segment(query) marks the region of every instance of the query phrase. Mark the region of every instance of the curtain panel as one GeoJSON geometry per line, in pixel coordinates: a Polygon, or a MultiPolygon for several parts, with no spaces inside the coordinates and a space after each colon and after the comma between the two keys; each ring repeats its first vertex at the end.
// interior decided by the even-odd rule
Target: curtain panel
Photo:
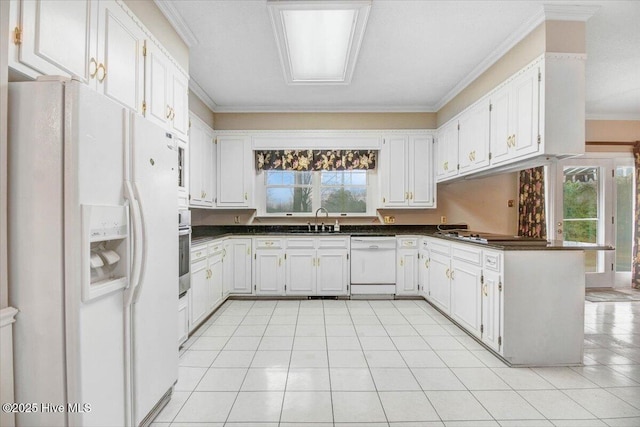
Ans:
{"type": "Polygon", "coordinates": [[[377,151],[373,150],[264,150],[255,152],[255,162],[257,170],[281,170],[304,171],[312,171],[361,170],[372,170],[376,168],[377,158],[377,151]]]}
{"type": "Polygon", "coordinates": [[[519,171],[519,213],[518,236],[537,238],[546,238],[547,234],[546,228],[545,199],[544,166],[519,171]]]}
{"type": "Polygon", "coordinates": [[[636,188],[635,210],[634,214],[635,220],[635,225],[633,241],[633,247],[632,251],[633,255],[632,264],[632,282],[631,284],[633,288],[640,289],[640,140],[635,145],[633,150],[635,166],[636,188]]]}

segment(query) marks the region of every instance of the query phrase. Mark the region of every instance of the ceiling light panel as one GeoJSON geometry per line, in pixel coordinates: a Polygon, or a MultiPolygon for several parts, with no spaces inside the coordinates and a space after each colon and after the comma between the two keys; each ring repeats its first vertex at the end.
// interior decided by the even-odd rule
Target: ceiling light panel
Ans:
{"type": "Polygon", "coordinates": [[[283,1],[269,0],[268,4],[286,82],[290,84],[347,84],[351,81],[371,5],[370,1],[301,1],[287,0],[283,1]]]}

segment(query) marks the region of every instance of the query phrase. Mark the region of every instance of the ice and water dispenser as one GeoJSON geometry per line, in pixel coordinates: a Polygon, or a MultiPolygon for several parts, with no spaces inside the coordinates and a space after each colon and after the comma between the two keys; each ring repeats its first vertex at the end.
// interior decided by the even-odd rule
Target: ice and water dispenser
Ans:
{"type": "Polygon", "coordinates": [[[126,287],[129,279],[129,211],[128,206],[110,206],[82,205],[83,239],[82,243],[83,263],[83,275],[82,298],[84,302],[126,287]]]}

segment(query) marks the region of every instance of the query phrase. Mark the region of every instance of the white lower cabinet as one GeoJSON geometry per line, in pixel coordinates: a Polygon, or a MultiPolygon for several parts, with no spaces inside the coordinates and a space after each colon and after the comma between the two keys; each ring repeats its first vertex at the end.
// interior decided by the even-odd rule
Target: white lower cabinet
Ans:
{"type": "Polygon", "coordinates": [[[426,238],[420,238],[419,242],[418,265],[418,279],[419,295],[428,298],[430,290],[429,275],[429,270],[430,258],[428,242],[426,238]]]}
{"type": "Polygon", "coordinates": [[[287,295],[326,295],[339,296],[348,294],[349,278],[349,251],[350,239],[346,237],[322,237],[318,238],[293,238],[287,239],[285,256],[286,270],[285,286],[287,295]]]}
{"type": "Polygon", "coordinates": [[[224,280],[223,293],[224,297],[230,294],[252,294],[252,240],[249,238],[239,238],[231,237],[226,240],[224,246],[224,280]]]}
{"type": "Polygon", "coordinates": [[[429,252],[429,260],[428,277],[430,289],[428,293],[428,299],[444,312],[448,314],[450,310],[450,244],[442,240],[432,238],[428,238],[429,252]]]}
{"type": "Polygon", "coordinates": [[[178,346],[180,346],[188,339],[189,331],[189,309],[188,300],[190,296],[186,295],[178,299],[178,346]]]}
{"type": "Polygon", "coordinates": [[[502,308],[502,254],[496,251],[484,251],[483,256],[483,262],[484,266],[483,275],[481,279],[482,318],[481,329],[481,338],[484,343],[495,351],[500,351],[501,342],[502,308]]]}
{"type": "Polygon", "coordinates": [[[253,276],[254,290],[257,295],[263,295],[280,296],[284,294],[285,277],[284,254],[283,239],[257,238],[254,241],[254,261],[253,276]]]}
{"type": "Polygon", "coordinates": [[[191,249],[191,286],[189,294],[189,304],[190,308],[189,319],[189,330],[193,330],[217,308],[223,302],[223,258],[224,254],[222,241],[215,241],[212,243],[193,246],[191,249]]]}
{"type": "Polygon", "coordinates": [[[475,336],[480,337],[481,333],[481,297],[480,299],[482,270],[481,264],[482,250],[468,245],[451,244],[451,251],[450,283],[451,293],[451,299],[450,314],[452,318],[464,327],[475,336]]]}
{"type": "Polygon", "coordinates": [[[396,295],[418,295],[419,291],[418,268],[418,238],[414,237],[397,237],[397,249],[396,256],[397,260],[396,275],[396,295]]]}

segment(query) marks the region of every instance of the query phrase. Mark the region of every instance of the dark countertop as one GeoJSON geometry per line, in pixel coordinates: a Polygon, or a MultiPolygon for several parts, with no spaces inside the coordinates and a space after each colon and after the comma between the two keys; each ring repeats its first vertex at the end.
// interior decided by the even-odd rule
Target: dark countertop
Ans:
{"type": "MultiPolygon", "coordinates": [[[[193,226],[192,245],[203,244],[213,240],[232,236],[247,237],[266,235],[277,237],[297,237],[320,236],[324,237],[337,236],[384,236],[413,235],[434,237],[453,242],[468,244],[500,250],[517,251],[544,250],[613,250],[613,246],[555,240],[548,241],[546,245],[540,244],[529,244],[525,241],[518,241],[514,242],[506,241],[482,243],[434,234],[438,231],[438,226],[434,225],[342,225],[340,232],[307,232],[307,226],[272,225],[268,226],[249,226],[236,225],[232,226],[193,226]]],[[[440,229],[466,229],[467,225],[457,224],[440,225],[440,229]]]]}

